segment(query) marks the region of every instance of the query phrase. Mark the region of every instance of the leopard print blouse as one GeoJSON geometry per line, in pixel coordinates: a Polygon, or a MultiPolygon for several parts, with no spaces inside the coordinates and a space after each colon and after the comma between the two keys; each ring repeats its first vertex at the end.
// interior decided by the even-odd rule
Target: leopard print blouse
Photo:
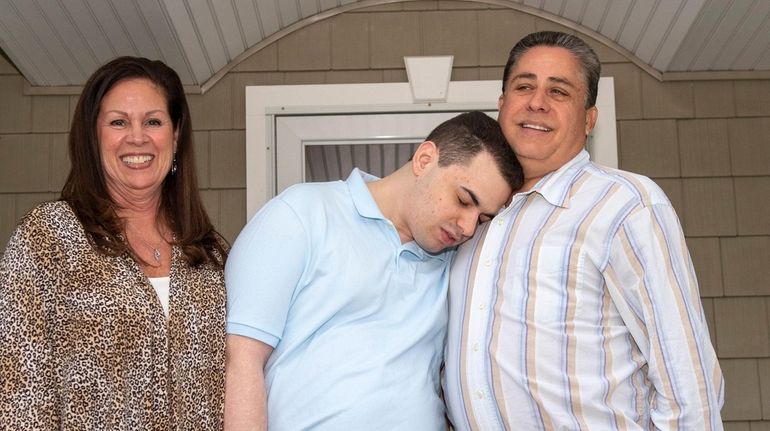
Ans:
{"type": "Polygon", "coordinates": [[[112,257],[102,255],[91,246],[79,221],[67,203],[60,201],[41,204],[23,218],[10,240],[0,264],[0,428],[19,430],[104,430],[188,430],[197,429],[214,430],[222,428],[224,391],[225,296],[223,271],[211,265],[193,268],[186,264],[178,247],[174,247],[170,273],[170,314],[167,322],[155,291],[134,260],[128,256],[112,257]]]}

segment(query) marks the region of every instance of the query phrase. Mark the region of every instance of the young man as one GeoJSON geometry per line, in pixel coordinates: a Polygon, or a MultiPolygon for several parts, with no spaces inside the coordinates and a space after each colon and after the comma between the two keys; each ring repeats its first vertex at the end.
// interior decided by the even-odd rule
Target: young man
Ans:
{"type": "Polygon", "coordinates": [[[346,182],[295,185],[269,202],[241,232],[229,256],[225,272],[228,292],[227,358],[225,423],[228,430],[245,429],[295,430],[437,430],[445,428],[444,406],[440,397],[439,370],[442,363],[447,319],[446,293],[451,249],[472,236],[478,223],[491,219],[507,202],[512,191],[521,185],[521,170],[497,123],[481,112],[471,112],[456,117],[438,126],[415,151],[412,159],[394,173],[380,180],[355,169],[346,182]]]}
{"type": "Polygon", "coordinates": [[[511,204],[482,233],[458,250],[450,277],[450,310],[445,391],[450,418],[456,430],[647,430],[654,429],[710,430],[722,428],[719,411],[723,402],[723,378],[708,333],[693,268],[676,214],[661,189],[646,177],[593,164],[584,148],[597,117],[596,99],[600,69],[599,59],[590,47],[577,37],[555,32],[530,33],[513,48],[504,72],[503,93],[499,99],[499,122],[524,171],[524,186],[513,196],[511,204]]]}

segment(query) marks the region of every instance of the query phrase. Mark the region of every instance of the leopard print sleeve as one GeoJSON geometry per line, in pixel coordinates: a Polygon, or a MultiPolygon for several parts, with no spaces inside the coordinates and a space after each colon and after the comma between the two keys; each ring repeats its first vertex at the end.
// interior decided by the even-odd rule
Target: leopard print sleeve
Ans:
{"type": "Polygon", "coordinates": [[[51,241],[51,232],[34,210],[22,220],[10,239],[0,264],[0,347],[0,423],[8,429],[58,429],[57,387],[59,380],[50,335],[51,316],[54,306],[56,265],[60,261],[55,241],[51,241]]]}

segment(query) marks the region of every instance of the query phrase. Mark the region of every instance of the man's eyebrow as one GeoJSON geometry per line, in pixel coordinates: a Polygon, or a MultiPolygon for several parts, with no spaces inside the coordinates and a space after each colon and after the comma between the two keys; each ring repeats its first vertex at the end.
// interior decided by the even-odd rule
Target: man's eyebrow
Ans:
{"type": "MultiPolygon", "coordinates": [[[[552,82],[558,83],[574,88],[578,87],[568,79],[564,77],[558,76],[554,76],[547,79],[552,82]]],[[[533,80],[537,78],[536,74],[529,72],[523,72],[512,77],[510,81],[514,81],[520,79],[533,80]]]]}
{"type": "Polygon", "coordinates": [[[563,77],[557,77],[548,77],[549,81],[559,83],[568,86],[572,88],[577,88],[577,86],[571,82],[571,81],[563,77]]]}
{"type": "Polygon", "coordinates": [[[533,73],[529,72],[524,72],[511,77],[511,81],[517,80],[520,79],[536,79],[537,76],[533,73]]]}

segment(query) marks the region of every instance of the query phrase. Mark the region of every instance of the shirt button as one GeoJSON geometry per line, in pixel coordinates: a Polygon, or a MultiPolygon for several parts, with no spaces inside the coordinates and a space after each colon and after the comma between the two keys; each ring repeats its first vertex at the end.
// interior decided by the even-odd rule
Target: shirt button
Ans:
{"type": "Polygon", "coordinates": [[[478,307],[480,310],[484,310],[485,308],[485,304],[482,303],[478,305],[478,307]]]}
{"type": "Polygon", "coordinates": [[[485,261],[484,264],[486,267],[490,267],[492,265],[492,261],[493,260],[489,259],[485,261]]]}
{"type": "Polygon", "coordinates": [[[478,399],[484,399],[485,395],[483,390],[480,389],[476,391],[476,395],[478,399]]]}
{"type": "Polygon", "coordinates": [[[479,350],[479,345],[478,343],[474,343],[472,347],[472,349],[475,353],[476,352],[479,350]]]}
{"type": "Polygon", "coordinates": [[[503,225],[504,223],[504,218],[498,218],[497,220],[497,224],[499,225],[503,225]]]}

